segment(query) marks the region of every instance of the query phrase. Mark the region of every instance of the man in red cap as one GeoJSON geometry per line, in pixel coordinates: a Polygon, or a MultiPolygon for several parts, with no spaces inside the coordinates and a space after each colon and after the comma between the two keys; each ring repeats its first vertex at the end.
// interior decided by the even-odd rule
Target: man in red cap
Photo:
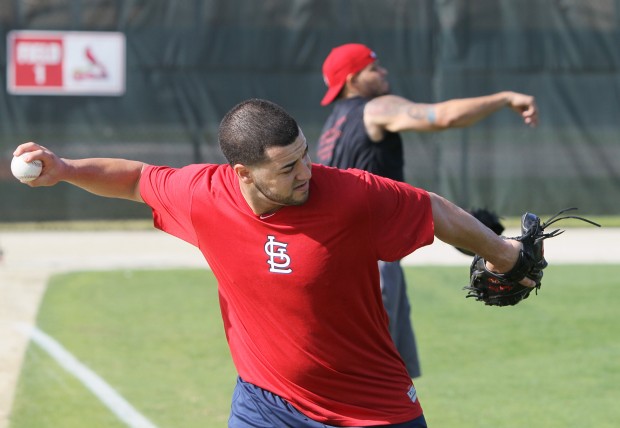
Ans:
{"type": "MultiPolygon", "coordinates": [[[[391,94],[386,69],[380,65],[376,55],[370,48],[362,44],[350,43],[333,48],[323,64],[323,77],[328,89],[321,102],[324,107],[334,102],[333,111],[326,121],[318,144],[317,157],[318,162],[340,168],[356,168],[399,181],[404,181],[404,162],[402,142],[399,132],[406,131],[428,132],[469,126],[505,107],[509,107],[521,116],[526,125],[536,126],[538,115],[534,97],[516,92],[506,91],[485,96],[452,100],[431,104],[416,103],[403,97],[391,94]]],[[[380,262],[381,285],[383,301],[390,321],[390,332],[412,378],[418,377],[421,373],[413,329],[410,318],[410,307],[406,291],[406,284],[400,262],[380,262]]]]}

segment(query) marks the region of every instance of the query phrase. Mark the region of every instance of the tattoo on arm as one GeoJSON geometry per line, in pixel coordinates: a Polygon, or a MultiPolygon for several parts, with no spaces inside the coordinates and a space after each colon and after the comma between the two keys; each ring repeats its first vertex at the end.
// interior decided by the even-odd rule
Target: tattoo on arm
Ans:
{"type": "Polygon", "coordinates": [[[429,123],[434,124],[436,119],[435,114],[435,110],[433,106],[429,105],[419,104],[410,107],[407,112],[408,116],[416,120],[421,120],[426,119],[429,123]]]}

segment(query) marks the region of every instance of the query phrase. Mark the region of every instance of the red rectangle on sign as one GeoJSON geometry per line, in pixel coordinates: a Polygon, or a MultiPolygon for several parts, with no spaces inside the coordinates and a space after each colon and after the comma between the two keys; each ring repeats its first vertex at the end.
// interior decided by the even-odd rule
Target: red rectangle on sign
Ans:
{"type": "Polygon", "coordinates": [[[59,88],[63,86],[63,57],[64,53],[63,44],[63,39],[60,37],[42,37],[17,37],[13,40],[12,53],[12,62],[14,66],[14,85],[18,88],[59,88]]]}

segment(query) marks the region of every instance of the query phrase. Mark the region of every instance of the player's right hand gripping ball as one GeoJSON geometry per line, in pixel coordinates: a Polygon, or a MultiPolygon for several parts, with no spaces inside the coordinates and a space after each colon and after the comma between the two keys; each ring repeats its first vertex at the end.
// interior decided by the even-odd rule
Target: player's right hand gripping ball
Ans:
{"type": "Polygon", "coordinates": [[[515,305],[528,297],[532,290],[540,290],[543,273],[543,269],[547,267],[547,262],[544,257],[543,239],[554,237],[564,232],[557,229],[548,233],[544,233],[545,228],[557,221],[568,218],[575,218],[600,227],[600,225],[584,218],[575,216],[558,217],[567,211],[577,209],[571,208],[561,211],[542,224],[539,217],[534,214],[527,212],[521,218],[521,237],[510,238],[522,242],[522,248],[515,266],[509,271],[505,273],[496,273],[487,269],[485,260],[476,254],[470,268],[470,286],[463,288],[469,291],[466,297],[473,297],[478,301],[483,301],[486,305],[497,306],[515,305]],[[535,287],[528,287],[518,283],[526,276],[535,282],[535,287]]]}
{"type": "Polygon", "coordinates": [[[14,156],[11,163],[11,171],[14,176],[20,181],[25,183],[34,180],[39,177],[42,171],[43,163],[39,160],[35,160],[31,162],[26,162],[22,159],[24,155],[24,154],[18,156],[14,156]]]}

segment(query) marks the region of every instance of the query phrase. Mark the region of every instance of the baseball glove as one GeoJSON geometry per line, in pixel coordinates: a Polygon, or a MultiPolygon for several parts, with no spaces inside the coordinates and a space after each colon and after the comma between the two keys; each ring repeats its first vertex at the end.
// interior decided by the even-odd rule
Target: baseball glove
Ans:
{"type": "Polygon", "coordinates": [[[558,221],[569,218],[577,219],[599,227],[600,225],[582,217],[568,215],[560,216],[566,212],[577,208],[569,208],[559,212],[542,224],[539,217],[534,214],[527,212],[521,217],[521,236],[508,239],[514,239],[522,243],[522,248],[515,266],[509,271],[501,274],[489,271],[486,266],[486,262],[480,255],[475,255],[470,268],[470,285],[463,288],[468,291],[467,297],[474,297],[477,301],[481,301],[490,306],[502,306],[515,305],[528,297],[531,291],[540,289],[543,275],[543,269],[547,267],[547,262],[544,257],[543,239],[555,237],[565,231],[558,229],[548,233],[544,232],[545,228],[558,221]],[[519,283],[526,276],[535,282],[535,287],[528,287],[519,283]]]}
{"type": "MultiPolygon", "coordinates": [[[[467,210],[470,214],[498,235],[501,235],[504,230],[504,227],[500,220],[499,216],[494,212],[487,209],[481,208],[479,209],[467,210]]],[[[470,256],[474,256],[474,253],[466,249],[458,247],[454,247],[459,251],[464,254],[470,256]]]]}

